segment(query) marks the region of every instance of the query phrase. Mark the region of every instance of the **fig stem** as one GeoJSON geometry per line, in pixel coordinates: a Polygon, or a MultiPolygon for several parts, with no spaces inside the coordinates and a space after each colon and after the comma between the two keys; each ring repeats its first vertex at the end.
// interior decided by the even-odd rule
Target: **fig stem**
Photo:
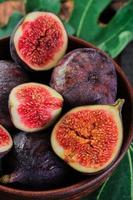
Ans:
{"type": "Polygon", "coordinates": [[[116,103],[112,105],[116,108],[114,109],[118,109],[120,112],[122,109],[123,105],[125,101],[125,99],[119,99],[115,102],[116,103]]]}

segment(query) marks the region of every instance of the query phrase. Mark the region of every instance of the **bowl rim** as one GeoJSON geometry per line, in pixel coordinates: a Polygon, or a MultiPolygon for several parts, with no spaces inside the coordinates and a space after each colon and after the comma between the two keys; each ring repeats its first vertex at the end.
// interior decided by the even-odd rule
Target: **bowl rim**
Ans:
{"type": "MultiPolygon", "coordinates": [[[[130,129],[129,136],[125,145],[124,144],[124,149],[121,150],[117,158],[112,164],[111,166],[104,171],[99,174],[99,176],[92,180],[89,180],[87,179],[71,185],[56,189],[40,191],[24,190],[22,190],[14,188],[8,186],[0,185],[0,192],[4,192],[9,193],[15,195],[26,197],[33,197],[31,196],[37,197],[42,196],[46,197],[50,196],[49,197],[53,196],[56,197],[75,194],[79,192],[80,191],[81,192],[86,190],[89,188],[93,188],[98,182],[106,179],[118,165],[123,158],[127,151],[129,146],[131,143],[133,139],[133,123],[130,125],[130,129]]],[[[69,36],[69,40],[71,41],[82,45],[86,47],[84,48],[94,48],[98,50],[111,59],[115,66],[117,72],[124,82],[127,88],[129,93],[129,97],[132,103],[131,106],[131,121],[133,122],[133,90],[131,85],[128,79],[123,71],[117,63],[110,57],[104,52],[92,44],[76,37],[74,36],[69,36]]],[[[0,43],[1,41],[5,42],[9,41],[9,37],[3,37],[0,39],[0,43]]]]}

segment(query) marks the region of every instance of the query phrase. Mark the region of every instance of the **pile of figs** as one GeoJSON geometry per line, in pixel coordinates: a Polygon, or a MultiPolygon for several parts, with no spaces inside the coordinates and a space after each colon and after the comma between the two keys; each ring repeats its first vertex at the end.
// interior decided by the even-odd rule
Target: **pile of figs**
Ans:
{"type": "Polygon", "coordinates": [[[43,189],[63,186],[67,181],[67,175],[77,173],[81,176],[89,174],[94,174],[106,169],[116,158],[121,148],[123,137],[123,131],[121,115],[121,110],[125,99],[120,99],[116,100],[117,90],[117,76],[114,63],[109,57],[97,49],[91,48],[82,48],[76,49],[66,54],[68,43],[68,37],[65,29],[62,23],[58,17],[52,13],[35,11],[26,15],[19,23],[14,30],[10,38],[10,53],[13,61],[0,60],[0,138],[0,156],[2,163],[2,173],[0,180],[1,184],[18,184],[24,187],[38,189],[43,189]]]}

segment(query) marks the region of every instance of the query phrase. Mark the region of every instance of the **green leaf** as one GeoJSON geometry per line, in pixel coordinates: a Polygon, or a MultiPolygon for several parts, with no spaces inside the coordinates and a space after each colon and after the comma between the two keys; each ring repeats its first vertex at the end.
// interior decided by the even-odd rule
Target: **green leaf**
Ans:
{"type": "Polygon", "coordinates": [[[117,56],[133,38],[133,2],[132,0],[127,3],[124,7],[120,9],[108,24],[104,27],[102,27],[99,23],[99,19],[101,14],[108,5],[110,4],[111,0],[104,0],[100,1],[96,0],[76,0],[75,3],[75,7],[72,16],[70,20],[71,25],[75,28],[76,32],[76,36],[80,37],[86,40],[87,41],[91,42],[112,56],[113,58],[117,56]]]}
{"type": "Polygon", "coordinates": [[[83,200],[133,200],[133,143],[132,143],[125,157],[120,164],[112,176],[106,180],[104,184],[98,190],[87,197],[82,199],[83,200]]]}
{"type": "Polygon", "coordinates": [[[75,3],[74,12],[73,10],[72,16],[70,20],[71,25],[75,28],[76,32],[76,36],[80,37],[88,41],[95,41],[96,39],[96,37],[99,33],[101,29],[101,28],[98,24],[98,19],[101,13],[111,1],[112,0],[100,0],[102,1],[94,0],[76,0],[75,3]]]}
{"type": "Polygon", "coordinates": [[[39,10],[40,11],[45,11],[54,12],[52,13],[58,14],[60,10],[61,6],[61,0],[51,0],[53,1],[49,0],[25,0],[26,13],[33,11],[39,10]]]}
{"type": "Polygon", "coordinates": [[[5,0],[0,0],[0,4],[1,3],[5,2],[5,0]]]}
{"type": "Polygon", "coordinates": [[[12,16],[11,16],[7,25],[0,28],[0,37],[5,37],[10,35],[16,25],[20,20],[23,16],[21,13],[17,12],[15,12],[15,14],[14,12],[12,16]]]}

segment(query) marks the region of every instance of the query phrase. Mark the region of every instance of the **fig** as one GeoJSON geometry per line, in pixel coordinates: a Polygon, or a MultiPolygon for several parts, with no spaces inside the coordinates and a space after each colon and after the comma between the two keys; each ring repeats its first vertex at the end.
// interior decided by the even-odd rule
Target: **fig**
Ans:
{"type": "Polygon", "coordinates": [[[8,97],[11,90],[11,89],[20,84],[27,82],[29,82],[29,78],[27,74],[25,74],[20,67],[16,64],[10,61],[1,60],[0,63],[0,106],[0,124],[2,124],[5,128],[10,129],[14,128],[10,118],[8,107],[8,97]]]}
{"type": "Polygon", "coordinates": [[[68,168],[66,164],[60,159],[55,155],[51,147],[49,137],[49,133],[40,132],[31,134],[28,134],[24,132],[19,132],[13,137],[14,145],[14,146],[12,150],[4,159],[4,163],[7,160],[8,165],[12,170],[10,174],[3,175],[0,179],[0,182],[5,184],[10,183],[20,183],[20,186],[30,187],[34,187],[35,189],[42,188],[49,188],[57,186],[61,184],[63,184],[64,180],[65,179],[68,172],[68,168]]]}
{"type": "Polygon", "coordinates": [[[112,60],[105,55],[99,50],[91,48],[83,48],[77,49],[72,51],[66,55],[64,57],[53,71],[50,84],[52,88],[56,90],[64,97],[65,103],[72,107],[77,106],[89,104],[111,104],[115,102],[116,95],[117,91],[117,78],[114,64],[113,64],[112,60]]]}
{"type": "Polygon", "coordinates": [[[24,67],[25,67],[30,70],[34,71],[38,71],[47,70],[53,67],[57,64],[58,60],[63,56],[65,52],[67,47],[68,39],[66,31],[62,23],[58,17],[55,14],[47,12],[43,12],[35,11],[37,12],[32,12],[27,14],[19,23],[15,29],[11,37],[10,44],[10,49],[11,55],[14,61],[24,67]]]}
{"type": "Polygon", "coordinates": [[[95,173],[103,170],[113,162],[117,156],[120,150],[122,144],[123,136],[122,123],[120,115],[120,111],[124,102],[124,99],[119,99],[115,104],[109,105],[93,105],[77,107],[73,109],[63,116],[60,120],[55,126],[52,132],[51,141],[52,147],[56,154],[70,165],[74,169],[83,173],[95,173]]]}
{"type": "Polygon", "coordinates": [[[62,96],[59,94],[53,89],[48,86],[42,84],[32,82],[28,83],[19,85],[12,89],[12,90],[9,96],[9,108],[11,116],[12,121],[15,127],[21,130],[28,132],[34,132],[45,129],[46,128],[54,122],[62,110],[63,100],[62,96]]]}
{"type": "Polygon", "coordinates": [[[1,125],[0,126],[0,158],[2,158],[5,154],[9,153],[8,152],[11,148],[13,144],[12,139],[10,135],[6,129],[1,125]]]}

